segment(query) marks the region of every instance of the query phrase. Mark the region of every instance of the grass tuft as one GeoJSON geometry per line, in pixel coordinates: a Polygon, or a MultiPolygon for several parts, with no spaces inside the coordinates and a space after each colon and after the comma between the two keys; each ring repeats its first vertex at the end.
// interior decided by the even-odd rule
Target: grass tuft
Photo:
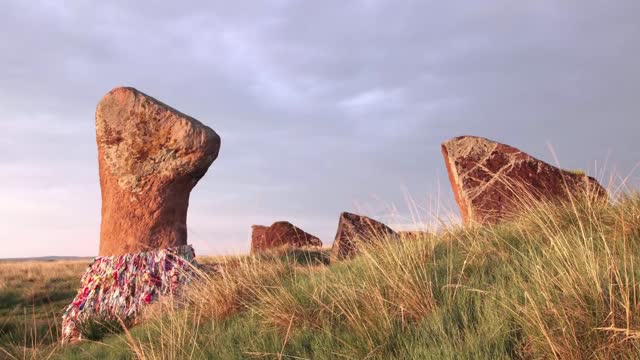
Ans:
{"type": "MultiPolygon", "coordinates": [[[[640,353],[640,271],[636,265],[640,260],[640,194],[630,193],[611,202],[585,194],[562,204],[542,202],[522,197],[520,209],[509,221],[494,225],[462,227],[454,224],[436,233],[400,241],[382,241],[382,245],[362,247],[359,257],[331,264],[326,250],[287,251],[250,257],[219,258],[189,286],[183,299],[164,299],[146,310],[142,324],[115,334],[96,330],[98,340],[58,349],[45,335],[27,336],[35,326],[20,330],[27,321],[0,323],[0,351],[19,359],[45,354],[51,358],[230,359],[394,359],[635,359],[640,353]]],[[[40,310],[44,303],[57,304],[54,295],[43,296],[37,281],[7,279],[0,275],[0,284],[13,282],[0,290],[3,315],[20,317],[14,306],[32,303],[40,310]]],[[[82,269],[77,269],[56,281],[76,283],[82,269]]]]}

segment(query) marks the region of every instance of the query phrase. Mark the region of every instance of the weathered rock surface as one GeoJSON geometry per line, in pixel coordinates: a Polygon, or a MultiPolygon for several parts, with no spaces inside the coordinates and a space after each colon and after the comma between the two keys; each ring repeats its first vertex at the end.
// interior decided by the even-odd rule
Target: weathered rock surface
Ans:
{"type": "Polygon", "coordinates": [[[517,210],[518,199],[530,196],[538,200],[567,200],[570,194],[577,195],[585,192],[600,197],[606,197],[606,191],[594,178],[581,174],[560,169],[535,158],[513,147],[483,138],[472,136],[463,136],[454,138],[442,144],[442,151],[455,197],[461,211],[462,218],[465,223],[494,223],[511,215],[517,210]]]}
{"type": "Polygon", "coordinates": [[[100,182],[102,194],[102,222],[99,254],[103,256],[153,250],[187,244],[186,218],[190,192],[217,157],[220,146],[220,138],[213,130],[194,119],[133,88],[120,87],[112,90],[103,97],[96,109],[96,136],[98,148],[100,182]]]}
{"type": "Polygon", "coordinates": [[[384,224],[368,217],[346,212],[343,212],[340,216],[337,233],[332,248],[332,257],[339,260],[356,255],[358,251],[358,243],[373,244],[388,238],[397,238],[397,233],[393,230],[384,224]]]}
{"type": "Polygon", "coordinates": [[[257,225],[252,226],[252,236],[251,253],[254,254],[260,252],[284,247],[289,248],[322,247],[322,243],[320,239],[312,235],[307,233],[301,229],[286,221],[280,221],[274,223],[268,227],[257,225]]]}
{"type": "Polygon", "coordinates": [[[267,248],[266,240],[265,235],[268,226],[257,225],[253,225],[251,235],[251,253],[253,254],[261,249],[267,248]]]}

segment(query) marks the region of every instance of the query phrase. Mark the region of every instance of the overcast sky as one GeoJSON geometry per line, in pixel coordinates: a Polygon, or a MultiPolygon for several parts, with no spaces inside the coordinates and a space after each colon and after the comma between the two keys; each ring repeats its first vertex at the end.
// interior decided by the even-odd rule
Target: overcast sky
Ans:
{"type": "Polygon", "coordinates": [[[4,0],[0,4],[0,240],[0,258],[51,255],[96,255],[99,241],[100,205],[94,118],[97,101],[114,86],[132,86],[204,122],[222,136],[221,154],[192,193],[188,220],[189,238],[200,255],[248,252],[250,226],[287,219],[330,244],[340,211],[356,211],[397,225],[408,221],[407,197],[419,205],[421,220],[431,211],[455,212],[439,143],[459,134],[479,135],[510,144],[555,165],[552,146],[562,167],[586,169],[607,183],[610,175],[630,176],[631,183],[638,183],[638,172],[631,171],[640,160],[640,1],[535,0],[439,1],[209,1],[187,2],[115,1],[4,0]],[[395,205],[401,217],[388,217],[395,205]]]}

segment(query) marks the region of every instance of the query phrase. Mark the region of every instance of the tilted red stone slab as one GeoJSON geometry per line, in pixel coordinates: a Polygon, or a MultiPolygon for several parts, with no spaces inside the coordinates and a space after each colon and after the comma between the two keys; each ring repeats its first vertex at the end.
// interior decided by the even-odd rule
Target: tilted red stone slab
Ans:
{"type": "Polygon", "coordinates": [[[442,144],[442,150],[452,188],[464,222],[487,223],[494,223],[514,213],[523,200],[567,200],[571,196],[594,196],[600,198],[607,198],[606,190],[593,178],[586,175],[560,169],[535,158],[513,147],[483,138],[472,136],[460,136],[452,139],[442,144]]]}
{"type": "Polygon", "coordinates": [[[346,212],[343,212],[340,216],[336,237],[332,246],[331,255],[334,259],[339,260],[348,258],[356,255],[359,251],[359,243],[372,245],[390,238],[398,239],[398,236],[396,232],[384,224],[368,217],[346,212]]]}

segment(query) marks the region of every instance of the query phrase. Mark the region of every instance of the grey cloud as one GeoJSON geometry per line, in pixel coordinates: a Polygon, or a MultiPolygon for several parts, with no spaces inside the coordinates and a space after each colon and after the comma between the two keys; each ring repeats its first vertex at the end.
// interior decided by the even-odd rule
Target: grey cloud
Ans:
{"type": "MultiPolygon", "coordinates": [[[[637,69],[640,4],[632,0],[609,4],[599,1],[553,1],[519,2],[496,0],[476,4],[448,2],[336,1],[312,2],[284,1],[247,2],[197,1],[184,6],[140,1],[86,2],[6,2],[0,12],[0,147],[1,188],[11,189],[13,201],[43,202],[42,227],[82,229],[85,238],[95,226],[93,239],[64,238],[70,249],[90,249],[86,242],[97,245],[98,191],[93,118],[96,104],[104,93],[118,85],[132,85],[207,123],[223,137],[221,155],[193,193],[189,224],[198,243],[209,241],[213,250],[246,249],[248,228],[253,222],[291,219],[330,242],[339,211],[360,207],[370,215],[383,216],[394,203],[406,214],[405,191],[417,198],[440,192],[446,208],[452,201],[440,154],[439,142],[460,134],[477,134],[515,145],[547,161],[555,161],[547,148],[551,143],[564,167],[583,168],[603,163],[609,155],[609,166],[625,175],[639,160],[635,138],[640,130],[639,109],[635,96],[639,93],[640,75],[637,69]],[[63,187],[72,199],[63,202],[56,196],[41,196],[63,187]],[[77,219],[45,215],[54,208],[77,214],[77,219]],[[94,190],[95,196],[80,196],[94,190]]],[[[0,227],[32,244],[43,233],[23,229],[30,219],[22,218],[21,227],[5,222],[0,227]]],[[[0,211],[11,212],[9,202],[0,211]]]]}

